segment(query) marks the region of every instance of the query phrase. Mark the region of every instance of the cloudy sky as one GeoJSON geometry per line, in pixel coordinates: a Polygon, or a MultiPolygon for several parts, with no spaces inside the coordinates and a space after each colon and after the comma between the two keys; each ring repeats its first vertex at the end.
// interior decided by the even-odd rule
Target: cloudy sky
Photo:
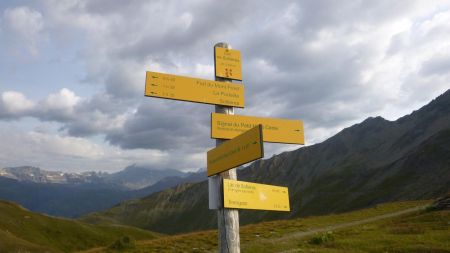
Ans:
{"type": "MultiPolygon", "coordinates": [[[[421,107],[450,87],[450,1],[354,1],[226,1],[198,0],[187,1],[111,0],[45,0],[41,1],[1,0],[0,5],[0,167],[30,165],[52,170],[79,171],[94,170],[115,171],[133,163],[144,164],[160,169],[171,168],[191,171],[205,166],[206,151],[215,145],[209,136],[209,119],[214,106],[144,97],[145,71],[149,70],[208,79],[213,79],[213,47],[215,43],[224,41],[241,51],[246,103],[246,109],[236,109],[237,114],[297,119],[304,120],[307,144],[319,143],[342,129],[371,116],[381,116],[392,121],[421,107]]],[[[294,145],[265,144],[266,158],[283,151],[300,148],[294,145]]]]}

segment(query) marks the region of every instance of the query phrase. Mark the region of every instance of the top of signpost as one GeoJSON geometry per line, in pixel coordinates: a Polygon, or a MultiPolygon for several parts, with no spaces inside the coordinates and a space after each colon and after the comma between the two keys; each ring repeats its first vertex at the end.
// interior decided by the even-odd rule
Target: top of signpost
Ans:
{"type": "Polygon", "coordinates": [[[242,81],[242,71],[240,51],[229,48],[227,44],[218,43],[214,48],[215,70],[215,76],[223,78],[242,81]],[[223,45],[225,47],[219,47],[223,45]]]}

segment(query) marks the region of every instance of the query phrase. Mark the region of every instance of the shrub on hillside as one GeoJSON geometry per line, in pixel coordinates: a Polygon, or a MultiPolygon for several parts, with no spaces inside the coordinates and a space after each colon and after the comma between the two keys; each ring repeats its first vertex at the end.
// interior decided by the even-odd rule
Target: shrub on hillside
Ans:
{"type": "Polygon", "coordinates": [[[326,233],[320,234],[315,236],[308,241],[308,243],[316,245],[320,245],[324,243],[334,241],[333,231],[329,231],[326,233]]]}
{"type": "Polygon", "coordinates": [[[122,250],[131,249],[135,248],[135,241],[132,237],[128,236],[122,236],[109,246],[108,249],[115,250],[122,250]]]}

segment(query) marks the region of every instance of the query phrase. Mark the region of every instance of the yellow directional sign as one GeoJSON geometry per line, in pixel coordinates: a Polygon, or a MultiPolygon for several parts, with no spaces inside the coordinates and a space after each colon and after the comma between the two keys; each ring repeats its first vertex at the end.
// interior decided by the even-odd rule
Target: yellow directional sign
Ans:
{"type": "Polygon", "coordinates": [[[242,72],[240,52],[241,51],[224,48],[219,47],[215,47],[215,74],[217,77],[221,77],[236,80],[242,80],[242,72]]]}
{"type": "Polygon", "coordinates": [[[257,125],[257,126],[230,140],[207,152],[207,171],[208,177],[230,169],[260,158],[264,157],[262,138],[262,125],[257,125]]]}
{"type": "Polygon", "coordinates": [[[284,211],[290,211],[288,188],[284,187],[238,181],[235,180],[223,179],[224,203],[224,208],[249,209],[267,210],[284,211]]]}
{"type": "Polygon", "coordinates": [[[263,124],[263,137],[265,142],[287,143],[294,144],[304,144],[304,133],[303,122],[299,120],[278,119],[270,118],[253,117],[249,116],[232,115],[212,113],[211,118],[211,138],[224,139],[231,139],[245,131],[259,124],[263,124]]]}
{"type": "Polygon", "coordinates": [[[153,72],[147,71],[146,75],[145,96],[162,98],[194,102],[237,107],[244,108],[244,86],[240,84],[236,84],[225,82],[220,82],[207,80],[153,72]]]}

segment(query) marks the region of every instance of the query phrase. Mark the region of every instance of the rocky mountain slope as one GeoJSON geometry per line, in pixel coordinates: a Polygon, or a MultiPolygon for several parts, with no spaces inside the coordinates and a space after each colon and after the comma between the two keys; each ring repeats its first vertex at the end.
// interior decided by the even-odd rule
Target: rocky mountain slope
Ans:
{"type": "MultiPolygon", "coordinates": [[[[238,180],[284,186],[289,188],[291,212],[248,211],[240,210],[240,223],[244,224],[273,219],[287,219],[295,217],[348,211],[388,201],[432,198],[447,193],[450,189],[450,90],[449,90],[422,108],[395,121],[388,121],[380,117],[369,118],[360,123],[345,129],[324,142],[277,155],[269,159],[258,161],[238,172],[238,180]]],[[[132,225],[147,229],[169,233],[176,233],[216,227],[216,212],[208,210],[208,192],[207,181],[201,183],[180,185],[174,188],[153,194],[142,199],[122,203],[108,210],[85,217],[88,222],[99,223],[105,221],[132,225]]]]}

